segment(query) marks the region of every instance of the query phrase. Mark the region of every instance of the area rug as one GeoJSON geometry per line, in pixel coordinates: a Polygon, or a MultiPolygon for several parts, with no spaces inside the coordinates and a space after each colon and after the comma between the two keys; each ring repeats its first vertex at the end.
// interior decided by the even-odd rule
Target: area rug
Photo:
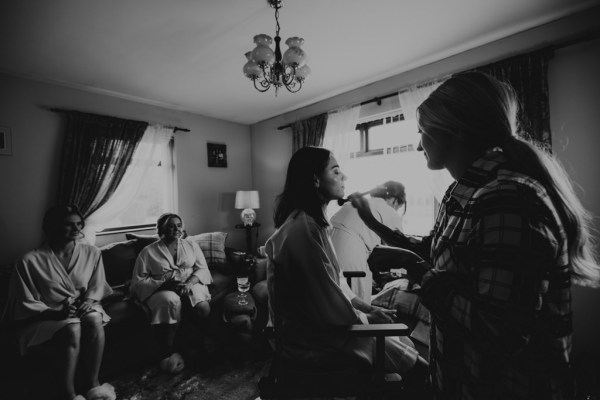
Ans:
{"type": "Polygon", "coordinates": [[[164,373],[156,366],[149,366],[138,371],[133,371],[122,375],[110,381],[116,388],[118,399],[127,400],[255,400],[258,396],[257,383],[261,376],[265,374],[268,368],[269,356],[264,352],[258,352],[254,350],[245,350],[238,348],[233,348],[228,351],[222,351],[211,355],[210,365],[203,366],[201,371],[186,367],[181,373],[174,375],[164,373]]]}

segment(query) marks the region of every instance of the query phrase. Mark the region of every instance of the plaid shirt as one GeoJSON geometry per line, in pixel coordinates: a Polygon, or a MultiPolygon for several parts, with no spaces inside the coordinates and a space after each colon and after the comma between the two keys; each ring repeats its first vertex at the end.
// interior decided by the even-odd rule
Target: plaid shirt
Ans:
{"type": "Polygon", "coordinates": [[[569,398],[570,378],[569,359],[572,327],[569,264],[566,235],[557,211],[543,186],[535,180],[512,169],[501,151],[492,151],[474,163],[463,176],[447,190],[434,228],[431,245],[431,262],[434,268],[425,275],[422,285],[422,298],[432,315],[430,364],[435,397],[439,399],[556,399],[569,398]]]}

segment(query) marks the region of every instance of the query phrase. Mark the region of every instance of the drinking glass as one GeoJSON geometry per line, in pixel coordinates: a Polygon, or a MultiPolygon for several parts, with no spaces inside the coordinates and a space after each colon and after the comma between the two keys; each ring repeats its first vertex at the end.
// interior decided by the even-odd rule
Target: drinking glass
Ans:
{"type": "Polygon", "coordinates": [[[250,287],[250,282],[248,276],[238,276],[237,278],[237,282],[238,290],[240,293],[238,295],[238,304],[241,305],[247,305],[248,303],[247,299],[246,298],[246,292],[249,291],[250,287]]]}

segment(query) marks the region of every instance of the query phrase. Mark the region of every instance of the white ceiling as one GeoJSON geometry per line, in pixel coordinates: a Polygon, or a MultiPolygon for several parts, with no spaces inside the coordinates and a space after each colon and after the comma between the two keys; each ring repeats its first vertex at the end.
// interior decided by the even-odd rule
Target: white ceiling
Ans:
{"type": "Polygon", "coordinates": [[[0,71],[11,74],[98,92],[245,124],[252,124],[423,65],[597,5],[595,0],[283,0],[280,17],[282,44],[289,36],[302,36],[312,73],[300,93],[292,94],[282,90],[276,98],[273,90],[260,94],[242,73],[245,52],[254,48],[252,38],[257,33],[275,34],[274,10],[262,0],[4,0],[0,4],[0,71]]]}

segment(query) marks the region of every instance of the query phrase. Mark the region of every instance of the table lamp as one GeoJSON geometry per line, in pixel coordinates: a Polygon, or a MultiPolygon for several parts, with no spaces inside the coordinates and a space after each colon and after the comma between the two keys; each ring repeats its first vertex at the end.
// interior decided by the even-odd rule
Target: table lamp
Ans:
{"type": "Polygon", "coordinates": [[[235,201],[235,209],[242,209],[241,215],[241,219],[244,226],[251,226],[254,224],[256,217],[256,213],[253,209],[257,209],[260,207],[259,200],[259,196],[258,191],[252,190],[254,191],[237,191],[235,201]]]}

